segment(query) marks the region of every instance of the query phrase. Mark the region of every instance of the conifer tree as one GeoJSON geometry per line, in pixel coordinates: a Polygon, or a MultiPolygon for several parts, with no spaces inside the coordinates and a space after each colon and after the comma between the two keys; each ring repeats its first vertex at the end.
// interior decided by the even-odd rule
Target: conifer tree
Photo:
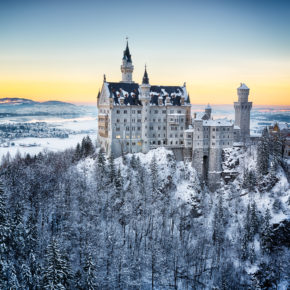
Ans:
{"type": "Polygon", "coordinates": [[[75,161],[79,161],[81,159],[82,155],[81,149],[81,145],[78,143],[75,150],[73,160],[75,161]]]}
{"type": "Polygon", "coordinates": [[[45,257],[45,263],[43,277],[43,288],[46,289],[65,289],[66,283],[67,280],[68,282],[68,268],[66,263],[63,259],[61,254],[60,253],[59,246],[55,238],[52,238],[52,239],[49,245],[48,245],[45,257]]]}
{"type": "Polygon", "coordinates": [[[111,153],[109,160],[109,178],[111,183],[113,184],[114,181],[116,176],[116,172],[114,158],[113,153],[111,153]]]}
{"type": "Polygon", "coordinates": [[[96,284],[95,279],[96,281],[95,270],[95,266],[92,260],[92,255],[91,257],[90,253],[86,259],[84,267],[84,289],[91,290],[97,289],[96,288],[96,284]]]}
{"type": "Polygon", "coordinates": [[[150,173],[152,188],[152,192],[154,196],[157,192],[158,194],[158,184],[159,180],[158,173],[158,167],[156,158],[155,153],[151,161],[150,166],[150,173]]]}
{"type": "Polygon", "coordinates": [[[271,216],[269,208],[267,208],[263,221],[262,227],[261,238],[261,245],[264,252],[268,252],[270,248],[272,243],[271,236],[271,223],[270,223],[272,216],[271,216]]]}
{"type": "Polygon", "coordinates": [[[7,201],[7,197],[4,191],[2,182],[0,179],[0,289],[8,289],[11,278],[9,276],[9,272],[12,266],[10,258],[11,244],[10,246],[11,228],[9,218],[7,210],[7,206],[6,201],[7,201]]]}
{"type": "Polygon", "coordinates": [[[269,159],[269,151],[268,132],[266,128],[263,131],[261,139],[257,147],[257,168],[260,175],[265,175],[268,173],[269,159]]]}

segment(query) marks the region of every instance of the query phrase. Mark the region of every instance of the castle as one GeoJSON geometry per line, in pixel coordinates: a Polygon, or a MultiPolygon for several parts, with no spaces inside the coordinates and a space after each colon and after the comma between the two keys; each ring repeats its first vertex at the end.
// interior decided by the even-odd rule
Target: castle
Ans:
{"type": "Polygon", "coordinates": [[[184,160],[192,163],[201,179],[211,187],[215,187],[218,183],[222,172],[222,152],[224,148],[233,147],[235,142],[248,142],[250,135],[250,111],[253,103],[248,102],[249,88],[243,83],[238,89],[238,101],[234,103],[235,113],[235,122],[228,120],[213,120],[211,106],[207,106],[204,113],[191,115],[191,107],[190,98],[185,85],[179,86],[159,86],[150,84],[146,66],[141,85],[135,83],[132,77],[134,68],[128,42],[124,51],[121,68],[122,76],[122,82],[107,82],[105,75],[102,88],[98,95],[98,143],[108,154],[112,154],[116,157],[126,153],[147,152],[151,149],[163,146],[173,151],[178,160],[184,160]]]}

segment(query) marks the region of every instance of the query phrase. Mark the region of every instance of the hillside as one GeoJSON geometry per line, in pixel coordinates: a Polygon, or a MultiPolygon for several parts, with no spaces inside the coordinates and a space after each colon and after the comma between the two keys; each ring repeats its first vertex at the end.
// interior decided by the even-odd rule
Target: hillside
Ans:
{"type": "Polygon", "coordinates": [[[6,117],[13,116],[11,117],[24,116],[47,116],[52,115],[50,116],[58,115],[56,116],[63,115],[77,115],[83,113],[83,108],[70,103],[63,102],[59,101],[55,101],[37,102],[29,99],[19,98],[0,98],[0,117],[6,117]]]}
{"type": "MultiPolygon", "coordinates": [[[[90,284],[105,289],[111,288],[128,289],[140,288],[147,289],[277,289],[287,289],[289,273],[289,243],[290,239],[289,226],[289,184],[281,167],[271,169],[268,175],[252,183],[245,168],[256,171],[256,148],[250,148],[247,152],[231,150],[225,154],[224,165],[240,173],[226,184],[222,179],[220,189],[213,193],[200,183],[194,169],[188,164],[176,161],[172,152],[161,147],[146,154],[131,154],[115,159],[105,157],[102,152],[93,148],[91,141],[87,137],[76,149],[58,153],[43,153],[34,158],[28,157],[2,163],[2,176],[5,191],[9,198],[9,213],[16,221],[15,227],[34,233],[34,238],[24,236],[22,255],[15,254],[19,247],[13,248],[16,275],[20,281],[23,266],[39,271],[30,272],[32,282],[44,287],[50,283],[50,269],[56,269],[61,277],[57,281],[69,289],[75,285],[87,290],[90,284]],[[56,261],[50,259],[53,252],[57,252],[56,261]],[[58,268],[54,268],[54,263],[60,263],[58,268]]],[[[21,231],[14,234],[14,239],[19,239],[21,231]]]]}

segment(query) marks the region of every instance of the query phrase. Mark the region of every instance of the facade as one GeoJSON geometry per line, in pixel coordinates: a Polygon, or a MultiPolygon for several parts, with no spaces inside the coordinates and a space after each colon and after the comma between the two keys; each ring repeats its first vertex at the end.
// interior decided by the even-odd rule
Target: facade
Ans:
{"type": "Polygon", "coordinates": [[[213,188],[218,184],[222,171],[222,153],[224,148],[232,147],[234,143],[245,139],[249,137],[250,113],[252,103],[248,101],[249,90],[244,83],[238,89],[239,100],[235,104],[236,121],[220,120],[213,120],[211,106],[207,106],[203,114],[195,114],[192,119],[190,99],[185,86],[163,86],[150,84],[146,66],[141,85],[135,83],[132,78],[134,67],[129,49],[128,42],[123,55],[121,68],[122,76],[122,82],[107,82],[105,76],[102,88],[98,96],[98,143],[108,154],[112,154],[117,157],[123,154],[141,152],[146,153],[150,150],[162,146],[173,150],[177,159],[191,162],[196,169],[200,178],[213,188]]]}

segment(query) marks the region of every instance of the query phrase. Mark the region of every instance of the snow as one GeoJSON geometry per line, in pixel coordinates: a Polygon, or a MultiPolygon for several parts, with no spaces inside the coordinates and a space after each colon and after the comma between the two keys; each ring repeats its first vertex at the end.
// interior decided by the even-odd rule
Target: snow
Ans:
{"type": "Polygon", "coordinates": [[[239,88],[237,89],[249,89],[246,85],[245,83],[241,83],[239,88]]]}
{"type": "Polygon", "coordinates": [[[204,120],[203,122],[203,126],[232,126],[233,124],[231,120],[221,119],[219,120],[204,120]]]}

